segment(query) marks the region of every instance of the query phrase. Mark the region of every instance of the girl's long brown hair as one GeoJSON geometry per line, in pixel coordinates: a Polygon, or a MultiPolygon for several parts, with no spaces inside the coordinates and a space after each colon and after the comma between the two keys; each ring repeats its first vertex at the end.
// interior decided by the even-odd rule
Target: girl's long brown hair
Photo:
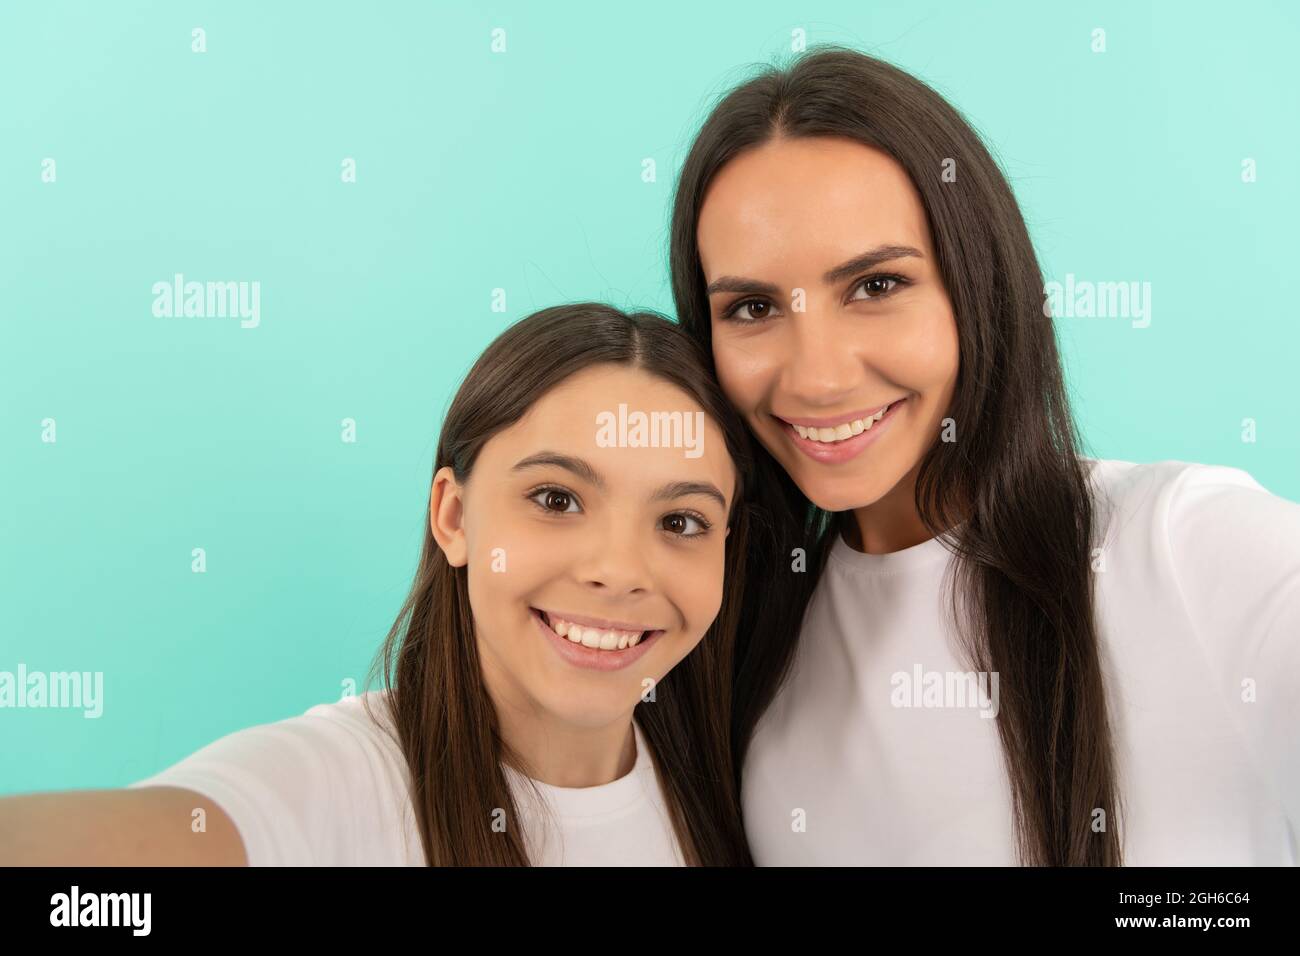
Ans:
{"type": "MultiPolygon", "coordinates": [[[[678,321],[711,353],[710,313],[695,233],[705,191],[716,173],[736,155],[777,137],[845,137],[891,155],[911,177],[922,199],[959,334],[960,367],[950,416],[957,422],[957,442],[936,442],[920,463],[915,504],[932,534],[955,527],[956,574],[951,594],[969,656],[978,669],[999,673],[1002,692],[998,726],[1011,785],[1019,858],[1027,864],[1110,865],[1121,863],[1116,765],[1098,650],[1090,565],[1094,510],[1070,412],[1039,264],[1014,194],[975,132],[944,98],[909,74],[857,51],[825,46],[798,57],[788,69],[770,68],[724,95],[703,124],[681,171],[672,217],[670,259],[678,321]],[[1093,832],[1096,810],[1105,811],[1105,830],[1093,832]],[[956,181],[943,181],[946,168],[956,169],[956,181]]],[[[758,450],[759,495],[772,508],[777,551],[752,562],[741,625],[748,638],[737,661],[733,743],[738,769],[758,720],[788,672],[802,615],[834,532],[843,522],[812,506],[764,449],[758,450]],[[808,550],[808,574],[788,573],[792,548],[808,550]]]]}
{"type": "MultiPolygon", "coordinates": [[[[539,398],[571,375],[601,363],[636,368],[671,383],[693,398],[721,429],[738,475],[725,548],[724,594],[720,612],[699,645],[656,685],[655,701],[637,703],[634,714],[647,739],[683,855],[689,865],[747,865],[752,862],[743,832],[730,737],[731,667],[752,514],[743,501],[753,461],[748,431],[718,388],[702,350],[672,322],[650,313],[628,314],[601,304],[582,303],[545,309],[509,327],[486,350],[467,375],[450,406],[440,436],[432,472],[449,465],[461,483],[469,478],[480,450],[491,437],[519,420],[539,398]]],[[[423,547],[413,587],[371,667],[370,682],[382,672],[389,718],[410,770],[412,803],[428,865],[529,865],[517,804],[501,765],[521,766],[500,736],[494,708],[483,685],[465,568],[450,566],[433,537],[426,508],[423,547]],[[500,833],[492,826],[498,810],[505,810],[506,828],[500,833]]]]}

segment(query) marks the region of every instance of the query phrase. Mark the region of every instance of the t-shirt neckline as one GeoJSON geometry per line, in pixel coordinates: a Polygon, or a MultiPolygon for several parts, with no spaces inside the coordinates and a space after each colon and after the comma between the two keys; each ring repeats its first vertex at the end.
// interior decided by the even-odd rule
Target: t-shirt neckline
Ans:
{"type": "Polygon", "coordinates": [[[644,777],[646,773],[653,773],[653,765],[643,732],[634,717],[632,722],[636,749],[634,766],[627,774],[608,783],[584,788],[560,787],[527,777],[514,768],[502,763],[503,769],[518,792],[529,793],[535,788],[547,801],[557,816],[569,819],[596,816],[620,810],[645,799],[644,777]]]}
{"type": "Polygon", "coordinates": [[[841,527],[837,525],[832,531],[834,539],[829,555],[830,559],[858,571],[877,573],[897,573],[924,567],[947,560],[952,554],[945,544],[945,539],[952,540],[953,530],[915,545],[893,552],[878,554],[862,552],[852,547],[844,537],[841,527]]]}

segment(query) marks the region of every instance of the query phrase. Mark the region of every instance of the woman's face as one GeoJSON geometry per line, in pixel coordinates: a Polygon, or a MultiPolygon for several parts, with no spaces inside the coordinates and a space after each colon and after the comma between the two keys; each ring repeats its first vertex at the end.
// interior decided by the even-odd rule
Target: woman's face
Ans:
{"type": "Polygon", "coordinates": [[[495,703],[522,717],[555,719],[573,727],[596,728],[627,717],[643,695],[697,645],[719,611],[723,592],[724,545],[734,480],[731,460],[720,429],[685,392],[642,371],[602,364],[571,377],[538,400],[523,419],[486,441],[464,486],[457,486],[449,468],[438,471],[431,500],[435,535],[452,565],[467,564],[469,590],[485,684],[495,703]],[[661,447],[647,447],[636,440],[634,412],[682,413],[681,446],[663,447],[679,433],[661,433],[661,447]],[[622,403],[628,425],[621,444],[617,420],[622,403]]]}
{"type": "Polygon", "coordinates": [[[721,384],[759,439],[812,502],[832,512],[871,506],[897,488],[910,501],[910,482],[924,454],[938,438],[953,395],[960,360],[953,310],[939,273],[922,203],[907,173],[886,154],[850,140],[829,138],[774,139],[729,161],[710,182],[699,217],[697,241],[709,297],[714,359],[721,384]]]}

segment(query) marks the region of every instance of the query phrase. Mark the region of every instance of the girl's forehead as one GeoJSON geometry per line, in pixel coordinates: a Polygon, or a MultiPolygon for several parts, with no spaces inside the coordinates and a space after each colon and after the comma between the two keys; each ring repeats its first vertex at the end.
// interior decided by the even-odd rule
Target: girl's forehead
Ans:
{"type": "Polygon", "coordinates": [[[579,460],[604,479],[607,486],[637,487],[662,484],[666,480],[707,481],[718,487],[730,503],[735,473],[721,428],[687,392],[642,370],[609,366],[584,370],[543,395],[518,422],[492,436],[479,456],[497,469],[515,472],[518,462],[546,455],[579,460]]]}
{"type": "Polygon", "coordinates": [[[616,411],[620,405],[667,412],[703,412],[702,406],[686,391],[674,384],[639,368],[610,364],[600,364],[573,374],[549,390],[535,401],[521,423],[526,422],[536,427],[551,427],[556,420],[592,423],[594,434],[594,419],[604,411],[616,411]]]}

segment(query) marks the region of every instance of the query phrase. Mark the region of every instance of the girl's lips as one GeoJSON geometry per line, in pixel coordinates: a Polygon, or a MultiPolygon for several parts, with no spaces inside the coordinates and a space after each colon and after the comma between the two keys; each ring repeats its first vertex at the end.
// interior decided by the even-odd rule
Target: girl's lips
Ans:
{"type": "Polygon", "coordinates": [[[859,434],[837,442],[822,442],[800,436],[794,426],[782,419],[775,418],[781,425],[783,431],[796,447],[817,462],[832,464],[850,460],[876,440],[907,399],[903,398],[890,404],[883,417],[869,428],[859,434]]]}
{"type": "Polygon", "coordinates": [[[611,671],[623,669],[636,662],[665,632],[661,630],[650,631],[635,645],[619,650],[605,650],[574,643],[556,633],[546,622],[538,610],[530,607],[530,614],[544,637],[548,640],[563,659],[574,666],[597,671],[611,671]]]}

